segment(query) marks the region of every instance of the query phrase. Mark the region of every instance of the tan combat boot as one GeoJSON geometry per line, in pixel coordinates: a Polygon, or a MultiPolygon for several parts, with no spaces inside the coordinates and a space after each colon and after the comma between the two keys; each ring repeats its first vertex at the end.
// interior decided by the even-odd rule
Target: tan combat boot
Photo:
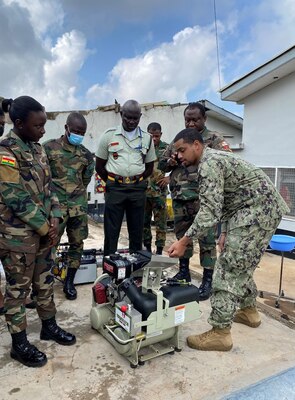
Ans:
{"type": "Polygon", "coordinates": [[[199,335],[194,335],[187,337],[187,342],[188,346],[194,349],[208,351],[228,351],[232,349],[233,344],[231,335],[230,331],[230,327],[224,328],[214,328],[214,326],[211,330],[199,335]]]}
{"type": "Polygon", "coordinates": [[[257,328],[261,323],[261,319],[256,307],[248,307],[238,310],[236,313],[233,320],[234,322],[244,324],[248,326],[253,328],[257,328]]]}

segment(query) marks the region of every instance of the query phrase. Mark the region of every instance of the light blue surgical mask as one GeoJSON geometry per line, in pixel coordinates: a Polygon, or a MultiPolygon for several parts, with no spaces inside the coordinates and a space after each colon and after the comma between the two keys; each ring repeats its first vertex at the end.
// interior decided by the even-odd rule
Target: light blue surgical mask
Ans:
{"type": "Polygon", "coordinates": [[[81,135],[80,135],[73,133],[69,132],[67,136],[68,136],[68,140],[70,144],[77,146],[81,145],[82,142],[84,137],[81,135]]]}

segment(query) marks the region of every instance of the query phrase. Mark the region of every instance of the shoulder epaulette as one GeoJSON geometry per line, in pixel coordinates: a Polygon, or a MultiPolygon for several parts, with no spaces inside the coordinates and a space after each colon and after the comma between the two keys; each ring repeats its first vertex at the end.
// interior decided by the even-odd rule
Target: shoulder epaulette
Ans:
{"type": "Polygon", "coordinates": [[[112,131],[116,131],[117,129],[117,127],[112,127],[114,128],[109,128],[103,133],[105,134],[112,131]]]}
{"type": "Polygon", "coordinates": [[[3,139],[0,143],[0,146],[6,147],[10,147],[16,144],[17,142],[15,138],[13,138],[9,137],[11,138],[7,138],[3,139]]]}

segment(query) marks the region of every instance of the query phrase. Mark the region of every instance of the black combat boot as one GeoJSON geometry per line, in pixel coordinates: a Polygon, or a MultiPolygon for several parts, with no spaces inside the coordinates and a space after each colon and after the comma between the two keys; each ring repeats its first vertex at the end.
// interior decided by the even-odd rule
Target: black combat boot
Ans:
{"type": "Polygon", "coordinates": [[[187,282],[191,282],[191,278],[189,268],[189,260],[188,258],[184,258],[179,260],[179,272],[171,279],[178,280],[184,280],[187,282]]]}
{"type": "Polygon", "coordinates": [[[72,268],[68,268],[63,290],[67,299],[71,300],[75,300],[77,297],[77,292],[74,285],[74,280],[77,270],[78,269],[72,268]]]}
{"type": "Polygon", "coordinates": [[[162,255],[163,249],[163,247],[161,247],[157,246],[156,254],[158,255],[162,255]]]}
{"type": "Polygon", "coordinates": [[[47,363],[47,358],[45,354],[37,349],[34,345],[30,344],[27,338],[26,331],[24,330],[18,333],[11,334],[12,338],[12,346],[10,354],[12,358],[29,367],[41,367],[47,363]]]}
{"type": "Polygon", "coordinates": [[[53,340],[59,344],[64,345],[72,345],[76,343],[76,339],[75,335],[65,331],[57,325],[55,318],[56,317],[52,317],[52,318],[46,320],[42,320],[42,327],[40,335],[40,339],[43,340],[53,340]]]}
{"type": "Polygon", "coordinates": [[[199,288],[199,300],[202,301],[206,300],[210,297],[212,285],[212,281],[213,271],[214,270],[205,268],[203,270],[203,275],[202,282],[199,288]]]}

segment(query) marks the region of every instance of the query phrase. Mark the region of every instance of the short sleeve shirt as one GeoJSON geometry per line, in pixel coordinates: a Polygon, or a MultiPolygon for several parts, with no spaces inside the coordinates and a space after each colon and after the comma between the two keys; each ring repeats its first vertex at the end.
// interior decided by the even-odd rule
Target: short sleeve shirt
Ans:
{"type": "Polygon", "coordinates": [[[141,175],[145,170],[145,163],[153,162],[157,159],[152,138],[150,134],[137,127],[133,140],[129,140],[124,134],[123,126],[116,127],[118,128],[109,129],[102,135],[96,154],[96,156],[107,161],[105,168],[106,168],[107,172],[126,177],[129,176],[141,175]]]}

